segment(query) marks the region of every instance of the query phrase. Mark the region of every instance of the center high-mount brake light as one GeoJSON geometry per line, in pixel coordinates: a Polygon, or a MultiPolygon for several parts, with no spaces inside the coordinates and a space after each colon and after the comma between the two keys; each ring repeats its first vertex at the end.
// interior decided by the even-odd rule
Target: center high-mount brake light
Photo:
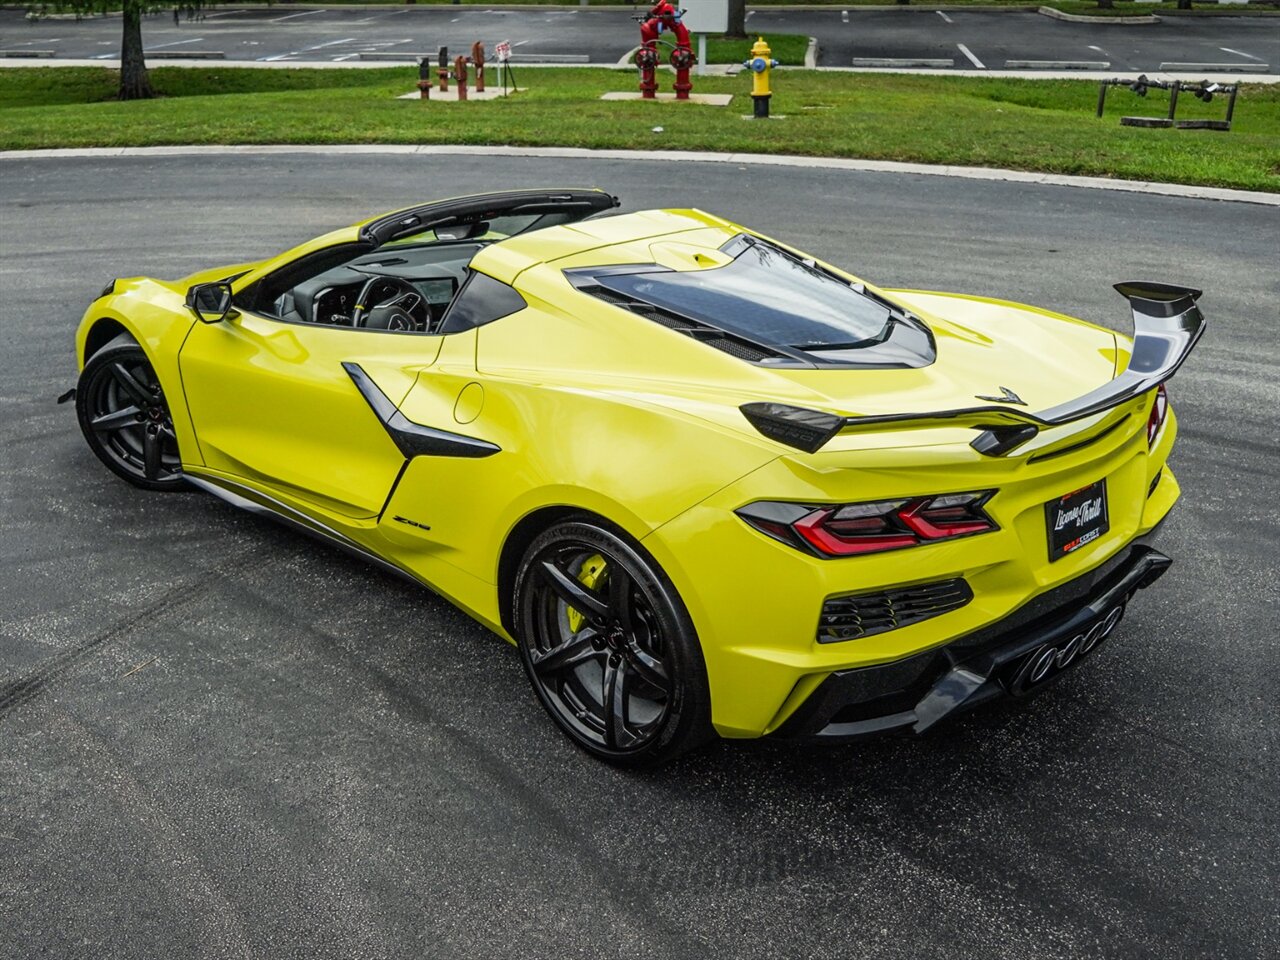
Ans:
{"type": "Polygon", "coordinates": [[[1162,428],[1166,418],[1168,407],[1167,390],[1165,384],[1161,382],[1155,392],[1155,398],[1149,416],[1147,426],[1147,436],[1149,449],[1153,446],[1162,428]]]}
{"type": "Polygon", "coordinates": [[[791,546],[826,557],[851,556],[904,548],[997,530],[998,526],[982,508],[996,491],[989,490],[840,505],[808,505],[784,502],[760,501],[739,509],[738,515],[756,529],[791,546]]]}

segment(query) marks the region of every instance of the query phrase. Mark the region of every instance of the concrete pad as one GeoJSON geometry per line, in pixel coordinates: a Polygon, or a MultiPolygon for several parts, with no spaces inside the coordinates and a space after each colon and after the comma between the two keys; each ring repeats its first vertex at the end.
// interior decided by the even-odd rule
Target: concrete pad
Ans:
{"type": "MultiPolygon", "coordinates": [[[[524,92],[529,88],[514,88],[508,87],[505,95],[501,86],[495,87],[490,84],[482,93],[469,86],[467,93],[467,101],[481,101],[497,99],[516,93],[524,92]]],[[[428,101],[443,102],[458,102],[457,88],[456,84],[451,82],[448,90],[442,91],[433,86],[428,101]]],[[[422,100],[420,91],[416,90],[396,97],[397,99],[412,100],[422,100]]]]}
{"type": "MultiPolygon", "coordinates": [[[[655,99],[664,102],[676,103],[685,102],[709,106],[723,107],[729,105],[733,98],[733,94],[707,94],[691,93],[686,101],[679,101],[675,99],[675,94],[671,92],[658,92],[655,99]]],[[[642,95],[637,91],[613,91],[601,95],[600,100],[615,101],[643,100],[642,95]]]]}

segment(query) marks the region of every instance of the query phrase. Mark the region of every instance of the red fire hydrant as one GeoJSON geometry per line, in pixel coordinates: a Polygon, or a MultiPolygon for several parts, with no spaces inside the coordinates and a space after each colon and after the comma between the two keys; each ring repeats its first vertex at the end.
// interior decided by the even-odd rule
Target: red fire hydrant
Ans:
{"type": "Polygon", "coordinates": [[[643,46],[637,51],[636,62],[641,72],[640,89],[643,99],[654,99],[656,95],[657,85],[655,73],[658,60],[657,50],[643,46]]]}
{"type": "Polygon", "coordinates": [[[467,100],[467,59],[462,56],[457,56],[454,60],[454,76],[457,81],[457,101],[463,101],[467,100]]]}
{"type": "Polygon", "coordinates": [[[485,92],[485,51],[483,43],[477,42],[473,44],[471,59],[475,68],[475,92],[480,93],[485,92]]]}
{"type": "Polygon", "coordinates": [[[692,85],[689,78],[689,71],[695,60],[692,51],[686,47],[676,47],[672,52],[670,58],[671,64],[676,71],[676,81],[674,86],[676,100],[688,100],[692,85]]]}
{"type": "Polygon", "coordinates": [[[432,86],[430,70],[430,64],[428,58],[424,57],[419,61],[419,78],[417,85],[420,92],[420,98],[425,100],[429,98],[429,92],[432,86]]]}
{"type": "Polygon", "coordinates": [[[643,99],[655,99],[657,86],[655,73],[658,60],[657,41],[662,32],[669,31],[675,35],[675,48],[672,52],[670,62],[677,72],[676,99],[687,100],[691,85],[689,81],[689,69],[696,60],[691,49],[689,32],[681,20],[681,11],[668,0],[658,0],[641,22],[641,45],[635,59],[641,73],[640,89],[643,99]]]}

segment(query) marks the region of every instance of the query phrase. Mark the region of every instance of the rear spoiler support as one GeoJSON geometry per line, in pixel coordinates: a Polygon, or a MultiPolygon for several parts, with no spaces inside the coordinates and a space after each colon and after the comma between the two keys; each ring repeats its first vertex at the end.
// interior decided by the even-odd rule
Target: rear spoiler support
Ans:
{"type": "Polygon", "coordinates": [[[986,456],[1002,456],[1034,438],[1040,430],[1065,424],[1114,408],[1156,387],[1173,376],[1203,334],[1207,323],[1197,304],[1201,290],[1155,282],[1134,281],[1116,284],[1115,289],[1129,301],[1134,325],[1134,341],[1129,366],[1111,381],[1080,397],[1035,414],[1001,406],[986,406],[922,413],[841,417],[836,414],[778,403],[748,403],[739,407],[744,416],[763,436],[810,453],[816,452],[839,433],[864,432],[885,426],[918,428],[954,425],[972,427],[981,431],[970,446],[986,456]]]}

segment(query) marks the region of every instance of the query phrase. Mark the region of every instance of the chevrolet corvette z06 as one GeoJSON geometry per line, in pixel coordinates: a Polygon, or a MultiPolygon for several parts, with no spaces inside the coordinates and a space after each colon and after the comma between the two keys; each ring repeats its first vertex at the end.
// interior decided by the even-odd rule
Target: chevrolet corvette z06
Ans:
{"type": "Polygon", "coordinates": [[[616,198],[595,189],[509,191],[413,206],[328,234],[268,260],[206,270],[180,280],[114,279],[88,309],[78,330],[77,415],[89,446],[114,473],[146,490],[202,489],[244,509],[278,518],[438,592],[517,647],[537,699],[568,738],[597,757],[630,766],[662,762],[713,736],[843,739],[896,729],[922,730],[995,697],[1032,695],[1095,654],[1117,631],[1127,603],[1170,565],[1150,539],[1180,493],[1167,461],[1177,427],[1164,387],[1204,332],[1197,291],[1155,281],[1116,284],[1133,317],[1133,337],[1034,307],[955,293],[883,289],[746,227],[694,209],[615,213],[616,198]]]}

